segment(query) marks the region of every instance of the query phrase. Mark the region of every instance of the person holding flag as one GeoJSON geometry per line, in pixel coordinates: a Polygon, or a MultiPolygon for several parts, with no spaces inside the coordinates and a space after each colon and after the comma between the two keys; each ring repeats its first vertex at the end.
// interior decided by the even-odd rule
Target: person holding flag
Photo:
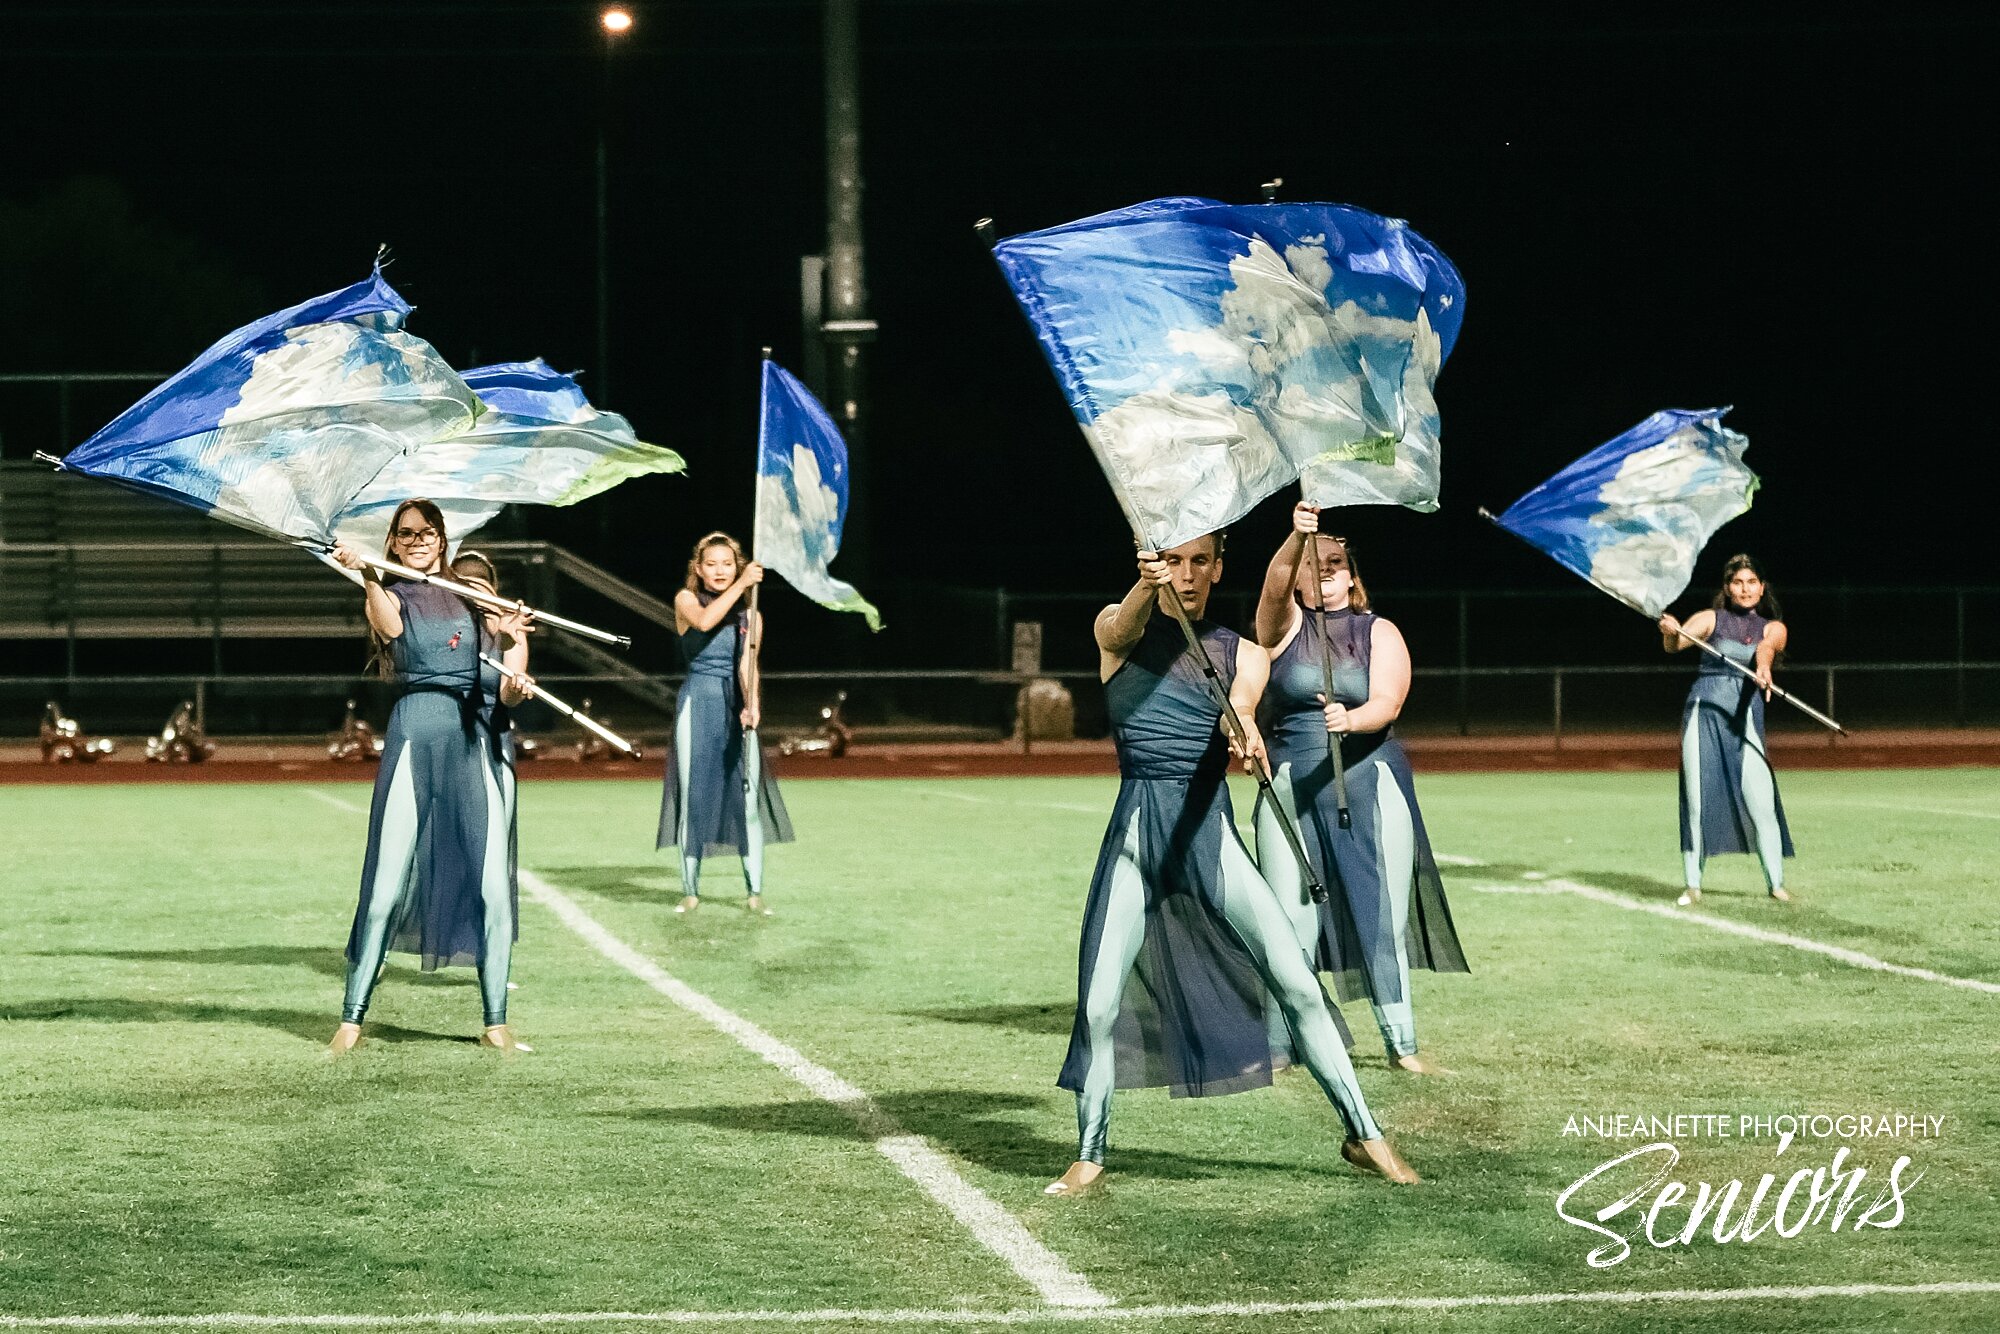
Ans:
{"type": "Polygon", "coordinates": [[[1232,748],[1248,764],[1261,762],[1264,748],[1253,719],[1269,666],[1259,646],[1201,618],[1222,567],[1221,538],[1213,533],[1159,552],[1141,551],[1138,580],[1121,601],[1102,610],[1094,627],[1122,780],[1086,902],[1080,946],[1077,1010],[1059,1085],[1078,1097],[1079,1158],[1045,1193],[1075,1197],[1102,1179],[1113,1088],[1167,1085],[1178,1096],[1218,1096],[1269,1084],[1277,1062],[1265,1009],[1274,1002],[1296,1050],[1336,1108],[1347,1131],[1341,1153],[1351,1164],[1405,1184],[1419,1179],[1388,1142],[1369,1110],[1347,1056],[1345,1030],[1300,949],[1283,904],[1258,871],[1236,831],[1225,780],[1232,748]],[[1224,680],[1243,740],[1224,744],[1222,705],[1204,684],[1198,651],[1224,680]],[[1189,646],[1175,620],[1189,617],[1197,643],[1189,646]]]}
{"type": "MultiPolygon", "coordinates": [[[[348,968],[341,1020],[329,1048],[338,1056],[360,1043],[364,1017],[390,948],[419,955],[423,969],[471,964],[478,968],[484,1015],[483,1045],[510,1053],[521,1049],[507,1023],[508,975],[516,929],[510,810],[493,758],[498,752],[482,702],[480,654],[493,647],[512,670],[525,671],[530,617],[518,610],[498,616],[490,633],[481,612],[447,590],[429,582],[387,581],[344,541],[333,548],[337,563],[363,574],[367,617],[383,675],[400,686],[375,784],[361,888],[346,953],[348,968]]],[[[443,574],[448,537],[442,512],[427,499],[410,499],[394,510],[384,556],[422,575],[443,574]]]]}
{"type": "Polygon", "coordinates": [[[1765,743],[1765,709],[1776,659],[1789,638],[1777,601],[1758,563],[1745,553],[1726,561],[1721,588],[1709,608],[1697,612],[1684,623],[1663,612],[1658,620],[1664,650],[1670,653],[1705,644],[1720,650],[1720,657],[1704,653],[1681,715],[1680,836],[1686,889],[1676,902],[1685,907],[1700,900],[1703,868],[1708,855],[1756,851],[1772,899],[1790,901],[1783,884],[1783,860],[1795,854],[1765,743]],[[1731,662],[1752,669],[1748,679],[1731,662]]]}
{"type": "Polygon", "coordinates": [[[1468,972],[1418,806],[1410,762],[1393,728],[1411,683],[1410,653],[1396,625],[1374,613],[1346,540],[1320,533],[1320,508],[1302,501],[1293,510],[1294,533],[1275,552],[1255,611],[1258,642],[1271,656],[1270,681],[1259,715],[1274,772],[1273,791],[1297,823],[1314,870],[1333,891],[1323,904],[1310,902],[1296,859],[1274,824],[1274,813],[1261,797],[1256,811],[1258,863],[1291,914],[1303,948],[1333,977],[1340,999],[1369,998],[1391,1067],[1418,1074],[1446,1073],[1419,1053],[1410,984],[1412,966],[1446,972],[1468,972]],[[1337,758],[1343,783],[1334,781],[1337,758]]]}
{"type": "Polygon", "coordinates": [[[688,561],[685,586],[674,598],[678,643],[688,673],[677,698],[674,735],[667,758],[657,848],[679,847],[683,897],[674,912],[685,914],[698,908],[701,864],[706,854],[732,852],[741,857],[747,892],[746,906],[753,915],[770,916],[762,901],[763,851],[767,842],[791,842],[794,834],[774,777],[768,773],[757,740],[761,701],[756,657],[762,634],[762,617],[745,599],[763,579],[763,566],[749,560],[738,540],[716,530],[699,538],[688,561]]]}

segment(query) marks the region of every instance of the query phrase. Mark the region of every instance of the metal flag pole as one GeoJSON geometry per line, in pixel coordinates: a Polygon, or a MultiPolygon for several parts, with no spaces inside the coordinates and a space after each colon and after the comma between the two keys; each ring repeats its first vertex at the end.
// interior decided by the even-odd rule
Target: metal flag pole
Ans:
{"type": "MultiPolygon", "coordinates": [[[[750,586],[745,630],[750,636],[750,643],[744,647],[749,680],[755,683],[757,694],[761,697],[761,676],[759,672],[759,655],[761,650],[760,583],[750,586]]],[[[761,508],[757,491],[761,476],[762,434],[762,372],[760,368],[760,410],[756,473],[753,477],[753,510],[751,562],[755,564],[759,538],[758,516],[761,508]]],[[[745,768],[746,800],[754,804],[759,798],[759,794],[749,789],[749,766],[745,768]]],[[[757,727],[744,727],[746,744],[756,745],[757,727]]],[[[770,361],[772,348],[767,346],[761,349],[760,367],[770,361]]],[[[761,754],[757,768],[761,774],[761,754]]],[[[761,698],[758,702],[761,724],[761,698]]]]}
{"type": "Polygon", "coordinates": [[[594,733],[611,745],[635,759],[643,758],[638,747],[571,706],[525,675],[510,668],[491,656],[482,652],[480,656],[481,661],[494,668],[505,677],[517,681],[530,696],[541,700],[561,714],[594,733]]]}
{"type": "MultiPolygon", "coordinates": [[[[1311,567],[1311,576],[1315,591],[1315,611],[1319,618],[1319,656],[1323,688],[1323,704],[1334,703],[1334,670],[1331,647],[1326,632],[1324,589],[1318,546],[1319,533],[1303,535],[1311,567]]],[[[1338,824],[1341,829],[1351,829],[1351,822],[1344,759],[1340,737],[1328,729],[1327,738],[1338,824]]]]}
{"type": "MultiPolygon", "coordinates": [[[[1180,627],[1188,647],[1199,664],[1205,685],[1220,710],[1224,728],[1241,753],[1247,751],[1247,737],[1216,669],[1182,605],[1177,592],[1164,599],[1180,627]]],[[[1312,903],[1326,903],[1328,893],[1312,865],[1296,825],[1275,792],[1267,759],[1252,762],[1251,774],[1267,802],[1306,883],[1312,903]]],[[[994,220],[981,217],[974,225],[975,233],[991,254],[998,241],[994,220]]],[[[1122,492],[1116,496],[1135,534],[1144,529],[1126,506],[1122,492]]],[[[1143,549],[1143,539],[1135,537],[1135,545],[1143,549]]],[[[1156,585],[1155,604],[1161,601],[1156,585]]]]}
{"type": "MultiPolygon", "coordinates": [[[[517,611],[533,617],[539,625],[554,627],[621,648],[630,648],[632,641],[629,636],[618,635],[551,613],[539,611],[524,602],[485,592],[443,577],[426,573],[388,560],[356,552],[356,556],[363,565],[408,580],[434,585],[488,609],[504,612],[517,611]]],[[[333,548],[309,544],[297,544],[329,557],[333,548]]]]}
{"type": "MultiPolygon", "coordinates": [[[[1791,704],[1814,720],[1842,736],[1851,735],[1840,723],[1778,685],[1758,683],[1755,673],[1705,640],[1695,637],[1682,628],[1677,631],[1681,638],[1721,661],[1772,695],[1791,704]]],[[[1657,622],[1656,617],[1622,595],[1587,576],[1582,576],[1591,585],[1633,611],[1657,622]]],[[[1486,507],[1480,507],[1478,513],[1505,531],[1511,532],[1486,507]]]]}

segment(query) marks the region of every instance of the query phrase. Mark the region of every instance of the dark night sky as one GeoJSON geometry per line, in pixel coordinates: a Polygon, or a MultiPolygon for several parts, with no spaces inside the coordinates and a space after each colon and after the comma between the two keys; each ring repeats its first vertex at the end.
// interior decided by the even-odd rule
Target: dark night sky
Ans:
{"type": "MultiPolygon", "coordinates": [[[[852,532],[871,543],[869,580],[1114,590],[1130,567],[1121,521],[1020,319],[970,230],[982,214],[1017,232],[1168,193],[1254,199],[1258,181],[1283,174],[1288,197],[1342,200],[1406,218],[1453,257],[1469,286],[1464,334],[1438,385],[1446,446],[1444,512],[1346,515],[1376,586],[1559,585],[1566,576],[1475,518],[1658,407],[1732,404],[1766,489],[1719,543],[1758,550],[1791,583],[1989,582],[1984,497],[1962,478],[1988,450],[1979,395],[1986,340],[1975,321],[1990,274],[1987,119],[1998,27],[1989,6],[1882,5],[1850,21],[1821,6],[1488,5],[1465,11],[1334,4],[1113,5],[863,0],[864,126],[874,409],[852,532]]],[[[411,325],[458,365],[540,355],[567,369],[593,360],[591,155],[600,101],[593,4],[174,4],[120,6],[15,4],[0,21],[0,370],[174,368],[235,323],[361,278],[379,241],[395,250],[390,279],[419,309],[411,325]]],[[[613,496],[614,547],[601,548],[595,513],[539,511],[530,524],[655,587],[675,579],[686,542],[709,525],[747,528],[759,344],[799,364],[798,257],[824,244],[818,5],[791,0],[652,1],[617,59],[610,101],[614,310],[608,405],[690,460],[689,478],[634,483],[613,496]]],[[[1259,567],[1283,520],[1275,500],[1244,528],[1236,549],[1259,567]]],[[[35,447],[15,422],[8,453],[35,447]]]]}

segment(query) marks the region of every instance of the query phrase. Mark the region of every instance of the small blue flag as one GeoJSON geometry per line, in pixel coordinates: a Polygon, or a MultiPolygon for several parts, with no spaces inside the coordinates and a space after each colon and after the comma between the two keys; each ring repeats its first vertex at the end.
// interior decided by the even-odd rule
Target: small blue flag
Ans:
{"type": "Polygon", "coordinates": [[[335,524],[340,536],[363,548],[380,545],[396,507],[409,497],[427,496],[440,506],[453,547],[510,503],[575,504],[636,475],[683,472],[684,460],[674,451],[641,442],[625,417],[594,408],[574,379],[539,360],[499,364],[468,371],[462,377],[488,409],[470,429],[427,443],[408,454],[391,459],[343,511],[335,524]]]}
{"type": "Polygon", "coordinates": [[[382,279],[379,266],[368,280],[282,311],[233,332],[63,458],[64,469],[112,479],[203,511],[232,524],[289,540],[331,544],[336,517],[389,461],[429,441],[470,428],[484,410],[476,394],[428,344],[402,330],[411,307],[382,279]]]}
{"type": "Polygon", "coordinates": [[[1726,408],[1661,411],[1581,458],[1520,498],[1496,521],[1598,587],[1652,617],[1658,617],[1689,584],[1700,552],[1718,527],[1749,509],[1760,480],[1742,461],[1748,439],[1720,424],[1726,408]]]}
{"type": "Polygon", "coordinates": [[[829,415],[805,386],[768,358],[764,362],[753,558],[785,578],[801,593],[829,609],[861,613],[872,631],[883,628],[878,611],[851,586],[831,576],[828,566],[838,551],[848,504],[849,482],[847,446],[829,415]]]}
{"type": "Polygon", "coordinates": [[[994,252],[1126,513],[1149,547],[1164,549],[1225,526],[1292,481],[1301,481],[1306,501],[1325,506],[1390,503],[1428,512],[1437,508],[1440,443],[1433,384],[1459,330],[1465,289],[1449,259],[1403,222],[1343,205],[1306,203],[1233,206],[1203,198],[1166,198],[1002,241],[994,252]]]}

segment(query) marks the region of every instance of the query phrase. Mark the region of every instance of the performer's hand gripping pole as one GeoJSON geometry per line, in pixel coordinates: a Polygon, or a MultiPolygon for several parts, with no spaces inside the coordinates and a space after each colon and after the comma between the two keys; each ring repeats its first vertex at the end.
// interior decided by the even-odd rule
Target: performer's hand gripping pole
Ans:
{"type": "Polygon", "coordinates": [[[1311,865],[1298,829],[1275,791],[1267,757],[1250,757],[1247,737],[1217,670],[1200,639],[1175,589],[1156,586],[1156,601],[1163,601],[1168,605],[1200,667],[1204,681],[1214,699],[1220,706],[1225,729],[1239,751],[1253,765],[1252,774],[1272,812],[1306,883],[1311,901],[1317,904],[1327,902],[1327,891],[1311,865]]]}
{"type": "MultiPolygon", "coordinates": [[[[629,648],[632,642],[629,636],[616,635],[555,614],[537,610],[522,602],[486,592],[440,576],[419,571],[388,560],[356,552],[358,559],[370,568],[405,579],[437,586],[480,606],[499,612],[518,611],[533,617],[538,625],[549,626],[622,648],[629,648]]],[[[331,549],[320,549],[320,555],[331,556],[331,549]]]]}
{"type": "MultiPolygon", "coordinates": [[[[1322,703],[1327,704],[1334,702],[1334,672],[1331,647],[1326,635],[1324,590],[1318,544],[1319,533],[1304,534],[1315,593],[1314,606],[1320,617],[1319,654],[1323,686],[1322,703]]],[[[1329,730],[1327,738],[1338,824],[1341,829],[1351,828],[1351,821],[1341,737],[1329,730]]]]}
{"type": "MultiPolygon", "coordinates": [[[[1812,719],[1842,736],[1850,735],[1846,729],[1834,719],[1777,685],[1758,682],[1755,672],[1727,655],[1707,641],[1687,633],[1684,628],[1679,630],[1680,637],[1721,661],[1772,695],[1793,705],[1812,719]]],[[[1653,621],[1658,618],[1618,593],[1586,577],[1586,581],[1630,609],[1653,621]]],[[[1497,517],[1482,506],[1478,512],[1504,530],[1497,517]]]]}
{"type": "Polygon", "coordinates": [[[635,759],[642,758],[638,747],[574,708],[537,683],[487,654],[480,653],[481,661],[497,670],[504,677],[517,681],[531,697],[539,699],[561,714],[597,735],[609,744],[635,759]]]}

